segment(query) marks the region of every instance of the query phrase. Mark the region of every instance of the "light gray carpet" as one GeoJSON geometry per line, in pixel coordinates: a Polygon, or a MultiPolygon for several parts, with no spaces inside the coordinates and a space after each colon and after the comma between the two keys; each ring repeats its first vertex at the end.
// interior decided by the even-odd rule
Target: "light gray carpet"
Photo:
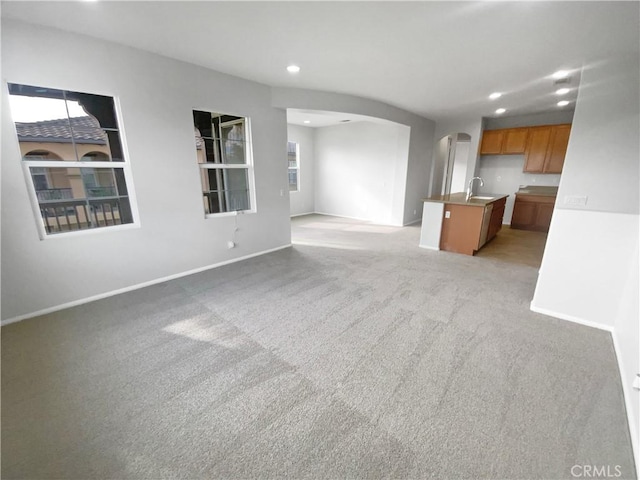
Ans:
{"type": "Polygon", "coordinates": [[[8,326],[2,329],[2,478],[152,479],[163,478],[289,478],[293,479],[430,478],[532,478],[541,479],[570,478],[572,465],[619,465],[624,478],[635,478],[619,377],[609,333],[535,314],[528,309],[536,281],[536,268],[418,248],[419,226],[399,229],[312,215],[293,220],[294,248],[8,326]]]}

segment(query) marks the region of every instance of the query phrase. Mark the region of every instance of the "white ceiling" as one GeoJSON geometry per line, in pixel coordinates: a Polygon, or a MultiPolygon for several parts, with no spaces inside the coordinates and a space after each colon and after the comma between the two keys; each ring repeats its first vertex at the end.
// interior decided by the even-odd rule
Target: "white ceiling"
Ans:
{"type": "MultiPolygon", "coordinates": [[[[550,74],[561,68],[575,70],[625,50],[638,54],[639,2],[226,2],[176,2],[154,1],[132,2],[22,2],[2,1],[2,16],[88,35],[150,51],[270,85],[313,89],[351,94],[382,101],[438,121],[459,117],[491,116],[498,106],[508,108],[507,115],[553,110],[558,100],[550,74]],[[298,75],[290,75],[284,68],[293,62],[302,68],[298,75]],[[486,98],[493,90],[506,93],[498,102],[486,98]]],[[[575,88],[567,97],[575,100],[575,88]]],[[[575,74],[571,86],[578,86],[575,74]]]]}

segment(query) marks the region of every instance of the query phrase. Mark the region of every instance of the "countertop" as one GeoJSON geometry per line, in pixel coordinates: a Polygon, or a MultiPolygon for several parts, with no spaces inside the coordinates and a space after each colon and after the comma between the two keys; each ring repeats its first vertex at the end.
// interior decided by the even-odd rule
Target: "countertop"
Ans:
{"type": "Polygon", "coordinates": [[[466,199],[466,193],[462,192],[458,193],[454,193],[445,195],[436,195],[421,199],[425,202],[448,203],[453,204],[475,206],[483,207],[498,200],[508,197],[510,195],[504,194],[498,194],[486,193],[476,194],[477,196],[488,197],[493,197],[490,199],[485,199],[471,198],[468,202],[466,199]]]}
{"type": "Polygon", "coordinates": [[[550,196],[557,196],[558,187],[552,186],[521,186],[519,190],[515,193],[521,195],[527,195],[550,196]]]}

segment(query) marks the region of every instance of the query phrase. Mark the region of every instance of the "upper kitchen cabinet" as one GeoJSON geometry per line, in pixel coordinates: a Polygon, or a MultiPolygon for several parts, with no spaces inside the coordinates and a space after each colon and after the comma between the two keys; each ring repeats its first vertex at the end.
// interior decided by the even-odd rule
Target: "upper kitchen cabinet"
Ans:
{"type": "Polygon", "coordinates": [[[565,157],[571,128],[570,124],[557,125],[537,127],[531,127],[525,157],[524,172],[531,173],[550,173],[558,174],[562,172],[565,157]]]}
{"type": "Polygon", "coordinates": [[[493,155],[516,154],[521,154],[525,152],[529,128],[512,128],[510,129],[486,130],[483,134],[480,150],[480,155],[493,155]]]}
{"type": "Polygon", "coordinates": [[[564,161],[566,155],[571,127],[570,123],[565,125],[557,125],[552,128],[552,134],[546,160],[543,170],[544,173],[561,173],[563,169],[564,161]]]}
{"type": "Polygon", "coordinates": [[[491,130],[484,130],[479,155],[501,155],[524,154],[525,160],[523,172],[530,173],[558,174],[562,172],[566,152],[571,128],[571,124],[561,124],[557,125],[548,125],[491,130]]]}
{"type": "Polygon", "coordinates": [[[480,150],[480,154],[501,154],[504,142],[505,134],[505,130],[489,130],[483,132],[482,140],[480,150]]]}
{"type": "Polygon", "coordinates": [[[505,134],[505,139],[503,144],[502,153],[505,154],[520,154],[525,153],[526,149],[527,141],[529,134],[529,128],[513,128],[511,129],[506,129],[505,134]]]}
{"type": "Polygon", "coordinates": [[[549,126],[545,126],[541,127],[534,127],[530,128],[529,138],[525,155],[525,162],[523,170],[525,172],[533,173],[534,172],[539,173],[543,172],[546,156],[552,133],[552,128],[549,126]]]}

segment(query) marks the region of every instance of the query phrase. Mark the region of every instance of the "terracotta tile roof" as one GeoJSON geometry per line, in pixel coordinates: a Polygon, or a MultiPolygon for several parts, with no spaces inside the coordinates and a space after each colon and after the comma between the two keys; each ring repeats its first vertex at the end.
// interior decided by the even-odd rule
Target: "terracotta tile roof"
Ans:
{"type": "Polygon", "coordinates": [[[71,130],[73,130],[73,138],[78,143],[106,144],[106,135],[100,126],[99,122],[94,118],[90,116],[76,117],[69,119],[59,119],[28,123],[16,122],[16,128],[19,141],[66,143],[71,141],[71,130]]]}

